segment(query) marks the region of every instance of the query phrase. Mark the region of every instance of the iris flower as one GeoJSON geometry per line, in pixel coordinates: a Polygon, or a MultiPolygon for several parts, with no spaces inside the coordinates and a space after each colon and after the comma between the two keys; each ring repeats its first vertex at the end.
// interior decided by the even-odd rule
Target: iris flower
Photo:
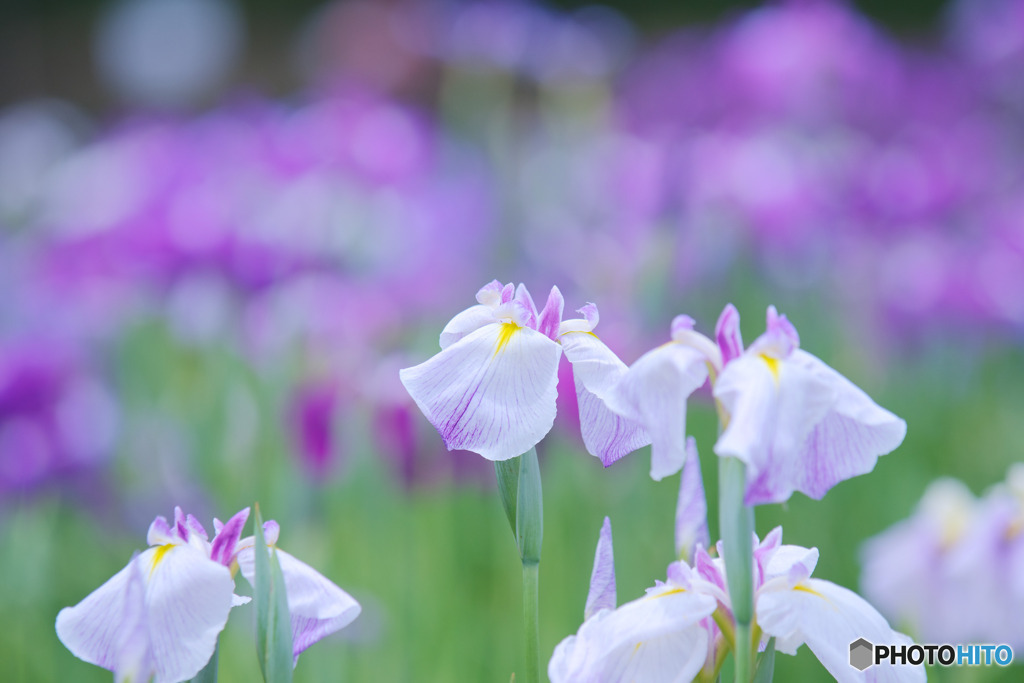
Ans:
{"type": "Polygon", "coordinates": [[[478,291],[477,304],[456,315],[445,327],[440,336],[441,352],[419,365],[399,371],[402,383],[426,417],[438,430],[449,450],[462,449],[473,451],[492,461],[501,461],[520,455],[536,445],[550,431],[555,417],[558,366],[563,348],[575,370],[583,436],[588,451],[610,461],[647,443],[642,429],[609,411],[600,399],[626,367],[601,344],[590,343],[599,314],[591,303],[579,310],[584,318],[562,321],[564,301],[557,287],[552,288],[543,310],[538,310],[525,286],[503,285],[495,280],[478,291]]]}
{"type": "Polygon", "coordinates": [[[905,438],[906,422],[874,403],[864,392],[815,356],[799,348],[799,337],[793,325],[772,306],[767,311],[767,330],[744,351],[737,310],[729,304],[719,319],[714,340],[695,331],[693,319],[679,315],[672,323],[671,340],[641,357],[614,381],[614,387],[605,393],[605,402],[612,411],[643,426],[652,437],[652,478],[659,479],[680,470],[686,458],[685,437],[686,399],[710,378],[724,428],[713,450],[720,456],[737,457],[747,465],[746,504],[751,505],[786,501],[795,490],[819,500],[836,483],[872,470],[879,456],[893,451],[905,438]]]}
{"type": "MultiPolygon", "coordinates": [[[[239,539],[250,512],[246,507],[225,523],[214,520],[216,534],[212,541],[198,520],[176,508],[173,525],[163,517],[156,517],[146,537],[151,548],[134,557],[128,565],[77,605],[62,609],[56,620],[57,635],[73,654],[83,660],[114,671],[116,679],[170,683],[192,678],[209,662],[232,607],[247,603],[250,598],[234,595],[234,573],[240,566],[248,581],[253,582],[254,544],[252,538],[239,539]]],[[[299,560],[278,549],[292,620],[294,657],[316,641],[350,623],[359,614],[359,605],[346,593],[299,560]]],[[[265,523],[268,544],[275,545],[279,530],[275,522],[265,523]]]]}
{"type": "MultiPolygon", "coordinates": [[[[666,582],[657,581],[645,596],[616,608],[605,600],[600,609],[589,611],[577,634],[566,638],[557,646],[549,664],[549,676],[553,683],[585,681],[592,683],[607,683],[641,680],[652,683],[714,680],[731,636],[731,607],[722,561],[701,547],[697,550],[693,566],[679,560],[668,566],[666,582]]],[[[805,644],[837,681],[924,681],[924,667],[876,665],[863,674],[849,665],[849,644],[861,637],[878,644],[909,645],[913,641],[894,630],[872,606],[855,593],[833,583],[811,577],[818,558],[817,549],[782,544],[782,529],[778,526],[762,542],[754,537],[755,579],[755,632],[761,633],[763,648],[772,636],[778,652],[793,655],[805,644]]],[[[612,555],[610,533],[603,530],[593,576],[607,577],[612,555]]],[[[605,581],[592,581],[588,609],[595,595],[615,595],[605,581]]]]}

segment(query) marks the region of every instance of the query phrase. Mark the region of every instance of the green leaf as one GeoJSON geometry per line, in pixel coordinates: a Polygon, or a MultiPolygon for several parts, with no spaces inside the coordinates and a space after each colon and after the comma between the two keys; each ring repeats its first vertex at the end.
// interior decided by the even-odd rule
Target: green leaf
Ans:
{"type": "Polygon", "coordinates": [[[190,679],[189,683],[217,683],[219,652],[219,642],[207,664],[194,678],[190,679]]]}
{"type": "Polygon", "coordinates": [[[517,512],[515,523],[516,537],[523,563],[539,563],[541,551],[543,531],[543,517],[541,480],[536,449],[534,448],[519,457],[520,462],[516,508],[517,512]]]}
{"type": "Polygon", "coordinates": [[[504,461],[494,461],[495,469],[498,487],[504,509],[514,536],[516,533],[517,495],[519,484],[519,478],[521,455],[504,461]]]}
{"type": "Polygon", "coordinates": [[[775,653],[775,639],[773,636],[769,641],[765,650],[758,659],[756,670],[753,683],[771,683],[773,676],[775,653]]]}
{"type": "Polygon", "coordinates": [[[255,504],[255,573],[254,598],[256,613],[256,641],[258,660],[265,683],[290,683],[292,679],[293,661],[291,626],[284,580],[275,548],[268,552],[260,552],[267,547],[263,531],[263,523],[258,504],[255,504]]]}

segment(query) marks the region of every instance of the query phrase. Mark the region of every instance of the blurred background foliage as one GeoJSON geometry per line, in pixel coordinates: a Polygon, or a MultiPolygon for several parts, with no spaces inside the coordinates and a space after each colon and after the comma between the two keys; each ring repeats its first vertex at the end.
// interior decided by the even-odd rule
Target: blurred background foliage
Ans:
{"type": "MultiPolygon", "coordinates": [[[[439,330],[490,278],[526,283],[540,299],[556,283],[571,310],[593,300],[603,315],[597,332],[627,363],[666,338],[672,315],[688,312],[707,333],[726,302],[738,305],[748,343],[761,331],[764,308],[773,303],[798,326],[803,344],[909,423],[907,442],[869,475],[842,483],[821,502],[796,495],[788,504],[757,509],[758,532],[783,524],[786,541],[821,549],[816,576],[856,589],[863,541],[910,514],[929,481],[953,475],[978,493],[1002,479],[1024,443],[1024,204],[1024,2],[726,2],[562,4],[181,0],[182,12],[160,2],[6,2],[0,22],[0,584],[0,658],[7,678],[18,681],[109,680],[109,673],[75,660],[53,634],[56,611],[81,599],[127,563],[153,517],[180,505],[207,524],[255,502],[282,526],[280,545],[350,591],[365,607],[355,624],[301,655],[296,681],[506,680],[521,667],[519,566],[488,463],[469,453],[449,453],[397,383],[397,370],[436,353],[439,330]]],[[[547,522],[540,583],[543,655],[579,627],[598,530],[605,514],[612,518],[620,603],[641,595],[672,559],[676,478],[652,483],[645,451],[605,469],[581,447],[569,368],[564,364],[556,428],[540,447],[547,522]]],[[[221,681],[256,680],[250,609],[241,607],[222,636],[221,681]]],[[[705,388],[687,422],[701,449],[713,539],[717,528],[715,422],[705,388]]],[[[777,681],[817,680],[828,675],[808,652],[777,659],[777,681]]],[[[972,671],[978,680],[1015,680],[1020,669],[972,671]]],[[[962,680],[963,671],[935,671],[935,680],[962,680]]]]}

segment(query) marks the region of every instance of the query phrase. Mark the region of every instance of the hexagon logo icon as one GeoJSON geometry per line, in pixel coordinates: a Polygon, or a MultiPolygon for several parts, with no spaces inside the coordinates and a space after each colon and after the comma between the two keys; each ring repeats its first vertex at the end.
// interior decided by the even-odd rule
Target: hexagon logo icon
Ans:
{"type": "Polygon", "coordinates": [[[850,650],[849,661],[850,665],[860,671],[864,671],[869,667],[873,665],[873,644],[862,637],[850,643],[850,650]]]}

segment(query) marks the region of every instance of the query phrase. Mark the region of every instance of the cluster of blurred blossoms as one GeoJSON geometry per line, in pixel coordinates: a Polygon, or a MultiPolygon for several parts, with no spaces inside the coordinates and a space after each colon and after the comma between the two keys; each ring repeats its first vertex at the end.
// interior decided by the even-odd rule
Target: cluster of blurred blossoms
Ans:
{"type": "MultiPolygon", "coordinates": [[[[126,428],[108,355],[127,328],[156,313],[185,347],[230,343],[246,361],[282,384],[289,398],[279,414],[301,463],[318,479],[367,436],[341,437],[338,416],[362,428],[406,484],[473,461],[444,461],[412,417],[413,406],[389,369],[403,366],[410,328],[422,328],[487,273],[509,266],[601,301],[606,320],[641,319],[621,341],[626,349],[645,345],[662,311],[652,294],[695,283],[729,289],[748,267],[781,288],[814,288],[846,312],[836,319],[856,330],[885,330],[864,341],[875,348],[899,339],[926,340],[937,328],[957,336],[1019,330],[1024,322],[1024,247],[1020,75],[1024,52],[1021,0],[953,3],[945,37],[925,46],[904,46],[837,1],[795,0],[741,14],[709,29],[690,28],[645,45],[623,17],[603,8],[563,14],[519,1],[448,6],[410,0],[384,5],[366,2],[330,4],[310,20],[302,58],[309,94],[278,103],[240,95],[199,115],[182,114],[172,62],[206,53],[199,49],[148,59],[118,59],[119,49],[147,50],[147,40],[116,46],[131,18],[104,23],[102,64],[152,65],[149,76],[106,74],[139,109],[97,132],[81,111],[57,102],[26,103],[0,112],[0,285],[8,293],[0,313],[0,488],[23,489],[103,460],[126,428]],[[62,425],[69,414],[91,414],[102,427],[88,444],[62,425]],[[169,86],[149,99],[124,83],[156,86],[165,75],[169,86]]],[[[212,31],[235,15],[219,10],[203,31],[184,31],[191,41],[215,40],[238,49],[240,25],[218,38],[212,31]]],[[[199,70],[189,61],[180,73],[228,73],[223,64],[199,70]]]]}
{"type": "Polygon", "coordinates": [[[880,610],[923,642],[1005,642],[1016,650],[1024,647],[1024,464],[1013,464],[1005,481],[992,487],[979,500],[957,479],[941,479],[930,485],[912,516],[866,542],[863,550],[862,590],[880,610]]]}
{"type": "MultiPolygon", "coordinates": [[[[77,605],[62,609],[56,619],[57,636],[76,657],[113,671],[117,681],[150,681],[169,683],[194,678],[210,661],[232,608],[250,602],[250,598],[234,594],[234,577],[239,569],[250,584],[256,586],[256,538],[240,536],[250,513],[247,507],[224,523],[214,519],[215,536],[212,540],[198,519],[176,507],[173,523],[161,516],[154,520],[146,537],[150,548],[134,556],[128,565],[77,605]]],[[[267,552],[276,555],[284,581],[292,634],[292,664],[297,663],[299,654],[317,641],[351,623],[360,614],[360,605],[348,594],[306,564],[276,547],[280,529],[275,521],[264,522],[263,537],[267,552]]]]}

